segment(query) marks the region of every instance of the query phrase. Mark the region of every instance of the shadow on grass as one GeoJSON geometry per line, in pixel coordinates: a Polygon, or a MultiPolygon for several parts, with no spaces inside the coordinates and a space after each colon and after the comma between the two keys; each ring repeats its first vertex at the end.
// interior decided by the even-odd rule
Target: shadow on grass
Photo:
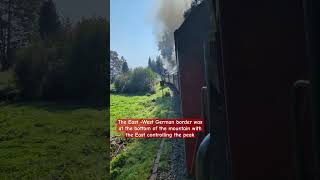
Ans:
{"type": "Polygon", "coordinates": [[[23,107],[27,106],[35,108],[44,110],[50,112],[62,112],[75,110],[80,109],[90,109],[101,110],[105,110],[109,107],[105,106],[99,106],[81,102],[73,101],[20,101],[18,102],[1,104],[4,105],[10,105],[16,107],[23,107]]]}
{"type": "Polygon", "coordinates": [[[127,97],[143,96],[153,95],[156,93],[140,93],[142,92],[138,93],[120,93],[114,92],[111,94],[118,95],[119,95],[127,97]]]}
{"type": "Polygon", "coordinates": [[[179,95],[175,94],[174,95],[169,97],[165,96],[161,96],[154,99],[157,109],[156,107],[155,112],[156,118],[177,118],[181,116],[180,107],[180,99],[179,95]]]}
{"type": "Polygon", "coordinates": [[[171,97],[159,97],[155,99],[154,99],[156,104],[156,108],[154,114],[155,112],[156,118],[168,118],[168,111],[170,111],[171,99],[171,97]]]}

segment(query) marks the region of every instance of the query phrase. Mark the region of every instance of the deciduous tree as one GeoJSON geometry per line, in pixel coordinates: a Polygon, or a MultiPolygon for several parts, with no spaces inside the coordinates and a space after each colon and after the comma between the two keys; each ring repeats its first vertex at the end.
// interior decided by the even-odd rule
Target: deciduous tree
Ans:
{"type": "Polygon", "coordinates": [[[52,38],[56,37],[61,29],[61,23],[58,16],[54,2],[52,0],[48,0],[44,2],[43,3],[40,9],[39,26],[39,32],[42,39],[45,39],[52,38]]]}
{"type": "Polygon", "coordinates": [[[119,58],[119,56],[117,52],[112,50],[110,52],[110,79],[112,83],[114,81],[116,76],[120,75],[122,71],[122,64],[124,63],[124,59],[123,58],[119,58]]]}
{"type": "Polygon", "coordinates": [[[31,40],[32,36],[36,29],[35,23],[34,23],[37,15],[37,11],[42,0],[27,0],[29,1],[21,0],[1,0],[0,3],[0,62],[1,70],[4,71],[8,69],[13,63],[13,56],[16,49],[27,45],[31,40]]]}

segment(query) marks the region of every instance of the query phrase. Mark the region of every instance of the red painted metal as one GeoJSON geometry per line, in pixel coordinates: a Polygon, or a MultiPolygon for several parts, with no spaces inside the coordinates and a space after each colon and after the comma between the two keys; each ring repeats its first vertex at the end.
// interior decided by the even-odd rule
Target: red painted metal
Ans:
{"type": "Polygon", "coordinates": [[[230,151],[232,179],[238,180],[255,179],[296,179],[297,166],[295,160],[294,125],[292,114],[293,98],[291,94],[294,82],[300,79],[308,79],[308,64],[305,49],[305,38],[302,1],[296,0],[243,1],[235,0],[219,0],[219,19],[221,30],[221,38],[223,65],[225,81],[226,118],[230,151]]]}
{"type": "MultiPolygon", "coordinates": [[[[204,68],[204,51],[203,47],[206,42],[208,29],[208,24],[209,20],[208,11],[206,3],[204,3],[194,10],[181,26],[175,33],[175,41],[178,65],[179,85],[180,83],[181,108],[182,116],[186,118],[201,118],[201,90],[204,85],[205,87],[204,68]]],[[[200,135],[197,140],[195,139],[185,139],[185,152],[187,167],[189,174],[192,175],[194,174],[194,166],[195,156],[197,148],[196,146],[197,142],[202,140],[203,136],[200,135]]]]}

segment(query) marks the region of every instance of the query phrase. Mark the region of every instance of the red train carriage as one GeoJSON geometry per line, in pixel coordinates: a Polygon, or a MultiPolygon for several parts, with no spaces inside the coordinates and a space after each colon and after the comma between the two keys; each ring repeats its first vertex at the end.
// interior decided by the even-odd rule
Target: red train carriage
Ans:
{"type": "Polygon", "coordinates": [[[197,140],[185,140],[187,169],[191,175],[194,171],[195,154],[198,150],[196,167],[197,179],[243,180],[252,179],[287,179],[291,180],[306,179],[319,179],[319,160],[318,125],[317,121],[318,113],[315,109],[319,98],[317,91],[319,87],[317,78],[311,78],[316,76],[318,72],[319,51],[314,48],[319,42],[319,31],[310,31],[315,23],[315,5],[313,0],[270,0],[266,1],[210,0],[204,0],[190,15],[175,33],[175,38],[178,67],[179,86],[181,99],[181,108],[183,117],[199,117],[204,115],[208,122],[207,127],[209,132],[197,151],[197,140]]]}
{"type": "MultiPolygon", "coordinates": [[[[175,31],[175,43],[178,68],[178,73],[180,81],[179,85],[181,101],[181,112],[183,117],[188,118],[200,118],[202,113],[201,96],[201,88],[205,85],[204,52],[203,46],[207,40],[208,36],[209,9],[208,8],[207,3],[203,3],[190,14],[178,30],[175,31]]],[[[194,163],[197,149],[196,144],[202,140],[201,136],[196,139],[185,139],[185,149],[187,166],[188,172],[192,175],[194,171],[194,163]]]]}

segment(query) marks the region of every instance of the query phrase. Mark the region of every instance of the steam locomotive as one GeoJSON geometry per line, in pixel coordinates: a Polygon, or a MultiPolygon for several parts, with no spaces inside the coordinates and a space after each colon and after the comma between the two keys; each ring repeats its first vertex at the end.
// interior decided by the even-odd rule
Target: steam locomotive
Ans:
{"type": "Polygon", "coordinates": [[[163,82],[169,83],[170,84],[174,87],[175,91],[179,92],[179,87],[180,89],[179,82],[177,68],[177,66],[176,66],[169,72],[167,72],[163,73],[161,77],[163,82]]]}
{"type": "Polygon", "coordinates": [[[320,11],[318,2],[314,0],[270,0],[266,1],[234,0],[204,0],[195,8],[191,12],[180,27],[175,32],[176,59],[178,66],[177,73],[167,74],[166,81],[174,84],[179,91],[181,99],[181,108],[182,116],[188,118],[204,118],[206,123],[205,133],[200,135],[197,139],[185,139],[185,145],[186,161],[188,173],[198,179],[230,180],[267,179],[310,180],[320,179],[319,161],[320,156],[319,131],[319,82],[318,78],[319,52],[316,47],[320,41],[316,17],[320,11]]]}

